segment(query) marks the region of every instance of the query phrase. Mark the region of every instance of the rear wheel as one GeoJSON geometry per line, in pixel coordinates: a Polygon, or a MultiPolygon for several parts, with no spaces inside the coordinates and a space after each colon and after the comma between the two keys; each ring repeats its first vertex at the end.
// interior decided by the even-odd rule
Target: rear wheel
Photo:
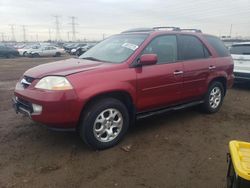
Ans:
{"type": "Polygon", "coordinates": [[[223,86],[221,82],[218,82],[216,81],[211,84],[210,85],[207,94],[206,94],[203,106],[203,110],[207,113],[213,113],[218,112],[221,107],[223,101],[224,95],[224,91],[225,93],[223,86]]]}
{"type": "Polygon", "coordinates": [[[61,55],[61,53],[60,52],[56,52],[55,57],[60,57],[61,55]]]}
{"type": "Polygon", "coordinates": [[[117,144],[123,137],[127,130],[129,126],[129,116],[128,111],[125,105],[120,101],[116,99],[111,98],[102,99],[97,101],[93,104],[88,107],[83,115],[81,120],[79,129],[81,138],[83,139],[86,144],[95,149],[104,149],[109,148],[117,144]]]}

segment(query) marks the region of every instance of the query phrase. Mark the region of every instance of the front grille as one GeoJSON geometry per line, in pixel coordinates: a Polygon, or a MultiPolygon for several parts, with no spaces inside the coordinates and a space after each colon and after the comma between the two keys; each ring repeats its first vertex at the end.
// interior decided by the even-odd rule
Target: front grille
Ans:
{"type": "Polygon", "coordinates": [[[35,79],[31,77],[27,76],[24,76],[22,80],[21,79],[21,83],[25,89],[26,88],[29,87],[29,86],[35,79]]]}
{"type": "Polygon", "coordinates": [[[33,113],[33,108],[31,103],[21,98],[17,97],[16,96],[16,101],[18,106],[27,111],[30,113],[33,113]]]}

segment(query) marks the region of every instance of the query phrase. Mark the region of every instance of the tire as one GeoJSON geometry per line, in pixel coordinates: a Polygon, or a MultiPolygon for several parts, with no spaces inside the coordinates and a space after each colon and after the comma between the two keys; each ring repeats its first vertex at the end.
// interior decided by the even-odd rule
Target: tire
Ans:
{"type": "Polygon", "coordinates": [[[37,53],[35,53],[30,56],[34,57],[39,57],[41,56],[37,53]]]}
{"type": "Polygon", "coordinates": [[[61,55],[61,53],[60,52],[56,52],[55,57],[60,57],[61,55]]]}
{"type": "Polygon", "coordinates": [[[24,52],[23,53],[24,58],[26,55],[27,57],[27,52],[26,51],[24,52]]]}
{"type": "Polygon", "coordinates": [[[79,129],[80,136],[87,145],[94,149],[103,150],[111,147],[119,143],[123,137],[126,132],[129,126],[129,116],[128,111],[125,105],[120,101],[116,99],[112,98],[103,98],[91,104],[85,111],[82,115],[80,122],[79,129]]]}
{"type": "Polygon", "coordinates": [[[11,58],[11,54],[8,54],[8,53],[4,56],[8,59],[11,58]]]}
{"type": "Polygon", "coordinates": [[[224,90],[223,84],[220,82],[219,82],[216,81],[211,83],[207,92],[205,96],[204,102],[202,106],[204,112],[208,113],[210,114],[215,113],[219,111],[223,102],[224,96],[225,91],[224,90]]]}

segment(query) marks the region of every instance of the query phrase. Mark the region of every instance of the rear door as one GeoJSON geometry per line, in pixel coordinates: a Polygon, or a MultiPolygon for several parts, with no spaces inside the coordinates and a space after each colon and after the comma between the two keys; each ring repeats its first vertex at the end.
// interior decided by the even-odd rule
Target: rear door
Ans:
{"type": "Polygon", "coordinates": [[[153,39],[152,40],[147,47],[143,50],[142,54],[156,54],[158,58],[158,62],[154,65],[150,65],[136,68],[137,80],[137,106],[139,111],[144,111],[159,108],[178,103],[181,97],[182,79],[183,66],[181,62],[177,62],[177,39],[175,35],[162,35],[164,36],[159,36],[153,39]]]}
{"type": "Polygon", "coordinates": [[[43,56],[50,56],[52,54],[52,50],[51,47],[45,47],[43,51],[43,56]]]}
{"type": "Polygon", "coordinates": [[[210,73],[216,69],[215,62],[214,58],[208,58],[211,56],[208,50],[199,38],[193,35],[184,34],[180,34],[178,37],[178,45],[179,59],[183,64],[184,73],[183,74],[183,88],[182,97],[183,101],[187,101],[194,100],[200,97],[206,93],[207,87],[207,81],[210,73]]]}

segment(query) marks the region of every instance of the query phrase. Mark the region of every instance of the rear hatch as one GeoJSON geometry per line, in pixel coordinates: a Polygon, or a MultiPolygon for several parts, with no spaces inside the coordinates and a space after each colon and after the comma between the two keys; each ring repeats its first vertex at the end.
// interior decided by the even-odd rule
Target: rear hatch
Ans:
{"type": "Polygon", "coordinates": [[[234,44],[230,49],[231,54],[234,61],[234,72],[245,73],[250,73],[250,43],[246,44],[234,44]]]}

